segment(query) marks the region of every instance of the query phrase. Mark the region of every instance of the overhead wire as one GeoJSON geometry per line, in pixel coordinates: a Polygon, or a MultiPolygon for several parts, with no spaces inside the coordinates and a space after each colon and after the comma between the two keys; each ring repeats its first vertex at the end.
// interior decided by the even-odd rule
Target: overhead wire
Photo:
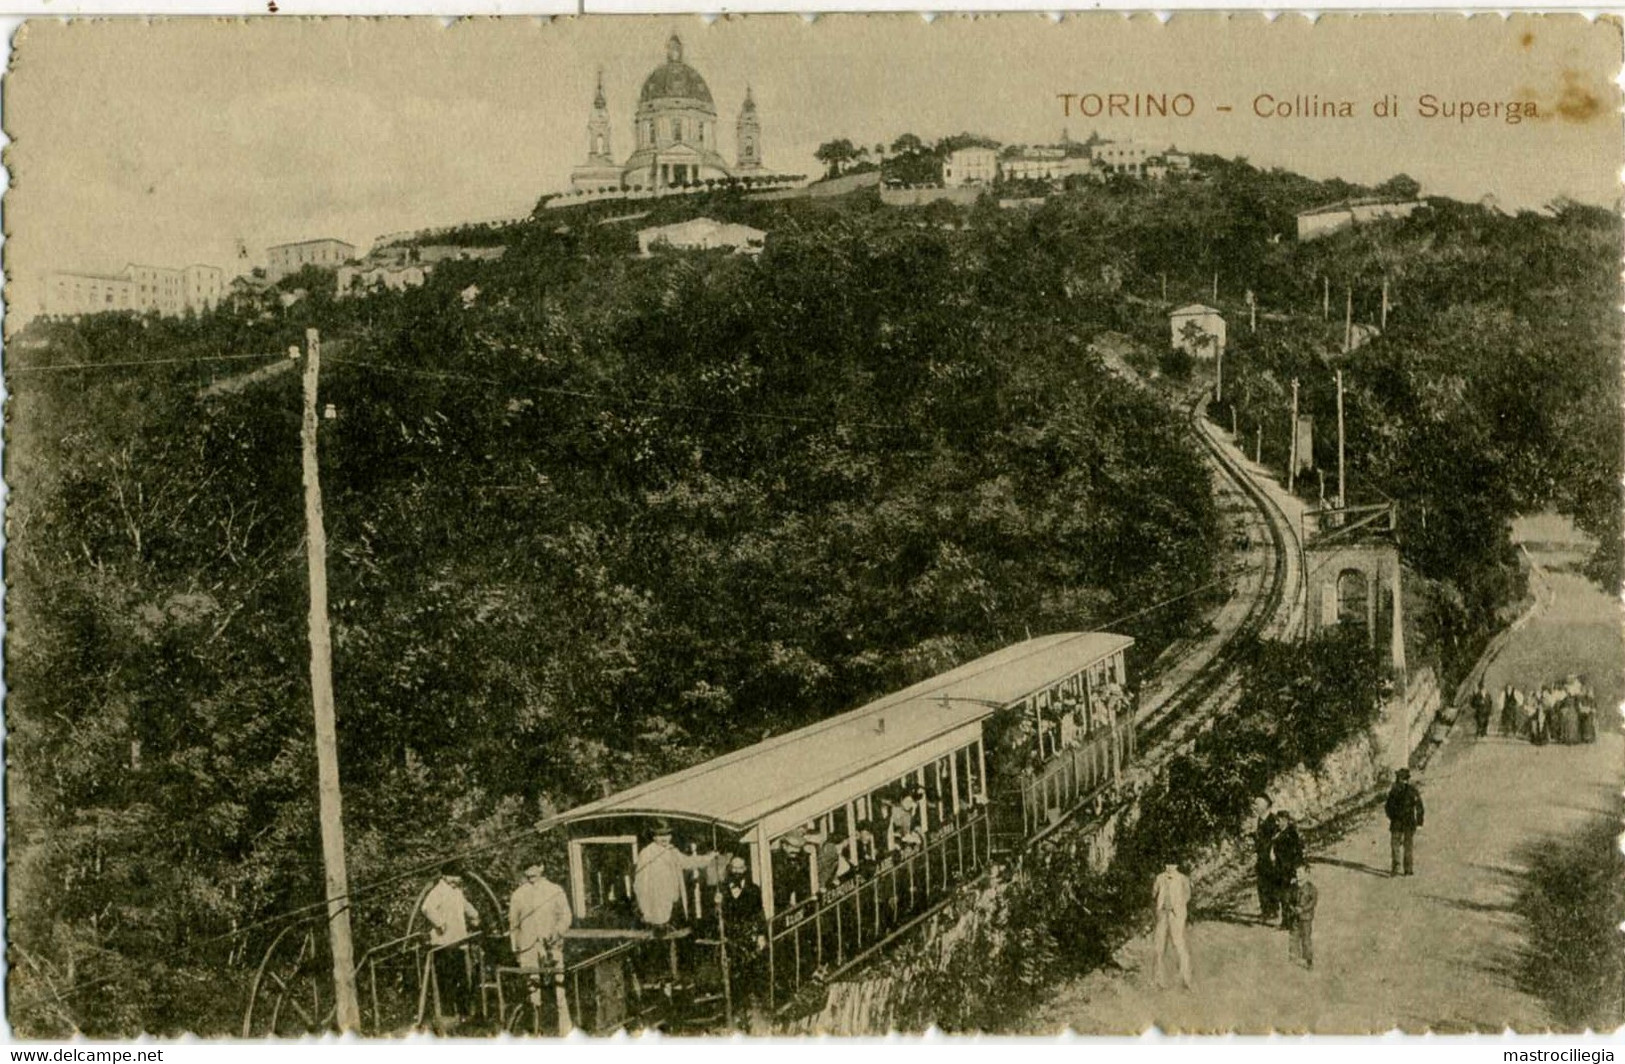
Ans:
{"type": "Polygon", "coordinates": [[[203,364],[224,361],[263,360],[274,360],[286,357],[267,353],[202,356],[181,358],[163,358],[93,362],[9,365],[4,368],[7,373],[127,368],[163,365],[203,364]]]}

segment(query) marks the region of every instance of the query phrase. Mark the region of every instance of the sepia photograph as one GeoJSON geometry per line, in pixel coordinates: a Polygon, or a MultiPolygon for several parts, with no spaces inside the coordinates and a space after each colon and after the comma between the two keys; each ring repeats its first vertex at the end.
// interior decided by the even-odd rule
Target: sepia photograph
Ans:
{"type": "Polygon", "coordinates": [[[1620,20],[1605,16],[1101,14],[31,19],[16,32],[5,82],[5,1017],[15,1039],[559,1038],[567,1036],[1141,1035],[1612,1033],[1625,1022],[1622,438],[1620,20]]]}

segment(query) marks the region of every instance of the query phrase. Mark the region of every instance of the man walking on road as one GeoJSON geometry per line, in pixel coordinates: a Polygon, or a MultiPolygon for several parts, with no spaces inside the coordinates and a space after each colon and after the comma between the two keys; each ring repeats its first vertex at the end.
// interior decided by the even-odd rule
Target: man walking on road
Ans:
{"type": "Polygon", "coordinates": [[[1254,836],[1255,848],[1255,870],[1260,909],[1260,922],[1270,923],[1279,913],[1280,901],[1275,890],[1275,875],[1271,855],[1275,838],[1280,826],[1279,817],[1270,807],[1270,801],[1267,796],[1259,799],[1255,804],[1255,815],[1257,819],[1254,836]]]}
{"type": "Polygon", "coordinates": [[[1177,956],[1182,984],[1188,990],[1192,984],[1190,959],[1185,937],[1185,933],[1191,889],[1190,881],[1179,869],[1177,863],[1169,862],[1153,883],[1153,896],[1156,913],[1154,933],[1154,977],[1158,987],[1165,986],[1164,957],[1170,940],[1177,956]]]}
{"type": "Polygon", "coordinates": [[[1313,926],[1318,899],[1318,889],[1312,880],[1309,863],[1306,859],[1301,866],[1294,891],[1294,921],[1289,942],[1289,958],[1297,957],[1302,959],[1306,967],[1312,969],[1314,965],[1313,938],[1313,926]]]}
{"type": "Polygon", "coordinates": [[[1277,815],[1278,826],[1271,846],[1270,861],[1273,895],[1279,905],[1281,918],[1279,927],[1290,931],[1295,915],[1294,903],[1297,871],[1305,859],[1305,851],[1301,836],[1290,811],[1283,809],[1277,815]]]}
{"type": "Polygon", "coordinates": [[[1476,729],[1476,737],[1484,738],[1487,734],[1492,712],[1492,699],[1486,688],[1484,680],[1481,676],[1477,687],[1470,700],[1476,729]]]}
{"type": "Polygon", "coordinates": [[[1410,783],[1410,771],[1405,768],[1399,768],[1385,804],[1385,811],[1390,823],[1391,851],[1391,876],[1413,875],[1413,847],[1415,831],[1424,825],[1424,809],[1422,799],[1416,787],[1410,783]]]}

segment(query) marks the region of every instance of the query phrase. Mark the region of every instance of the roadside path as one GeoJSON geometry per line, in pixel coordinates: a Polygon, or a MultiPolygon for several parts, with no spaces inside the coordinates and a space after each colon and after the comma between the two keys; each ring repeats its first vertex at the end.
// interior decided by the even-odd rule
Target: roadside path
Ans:
{"type": "MultiPolygon", "coordinates": [[[[1472,739],[1470,726],[1460,726],[1418,779],[1427,805],[1427,823],[1417,837],[1417,876],[1389,878],[1387,824],[1379,808],[1354,818],[1340,838],[1310,849],[1321,897],[1316,928],[1317,967],[1311,972],[1288,960],[1286,933],[1255,924],[1256,900],[1250,893],[1215,900],[1199,898],[1189,937],[1196,988],[1160,990],[1152,984],[1149,934],[1138,935],[1119,952],[1124,971],[1096,972],[1062,987],[1025,1025],[1036,1032],[1072,1027],[1082,1033],[1130,1033],[1157,1026],[1168,1032],[1288,1032],[1353,1033],[1389,1030],[1453,1032],[1545,1029],[1550,1022],[1540,1001],[1517,988],[1513,968],[1524,930],[1512,908],[1525,870],[1524,848],[1544,837],[1568,837],[1591,819],[1617,810],[1625,743],[1599,712],[1600,741],[1595,745],[1538,748],[1512,738],[1472,739]]],[[[1491,687],[1513,680],[1529,687],[1575,670],[1589,674],[1601,706],[1618,706],[1624,693],[1617,605],[1576,573],[1548,572],[1552,596],[1529,622],[1511,637],[1487,672],[1491,687]]]]}

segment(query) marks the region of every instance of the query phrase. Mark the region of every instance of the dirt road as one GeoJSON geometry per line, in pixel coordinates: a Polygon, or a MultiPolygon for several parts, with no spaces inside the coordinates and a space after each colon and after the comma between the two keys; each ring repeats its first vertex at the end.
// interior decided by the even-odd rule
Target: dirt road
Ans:
{"type": "MultiPolygon", "coordinates": [[[[1052,1031],[1071,1026],[1082,1033],[1137,1032],[1155,1025],[1168,1032],[1269,1031],[1365,1032],[1392,1029],[1447,1032],[1547,1029],[1552,1024],[1539,1000],[1518,989],[1512,969],[1526,929],[1511,907],[1522,881],[1527,845],[1546,837],[1569,837],[1591,819],[1614,811],[1625,770],[1625,743],[1599,714],[1600,741],[1593,745],[1536,747],[1515,738],[1472,739],[1471,725],[1463,723],[1418,779],[1427,807],[1426,825],[1417,835],[1417,875],[1390,879],[1387,824],[1379,808],[1355,820],[1336,840],[1310,847],[1320,899],[1314,971],[1288,960],[1286,932],[1257,925],[1256,897],[1195,898],[1199,911],[1189,933],[1195,988],[1159,990],[1152,984],[1150,938],[1143,934],[1121,950],[1125,971],[1095,973],[1065,986],[1030,1020],[1031,1029],[1052,1031]]],[[[1512,637],[1488,671],[1488,683],[1534,686],[1572,671],[1589,674],[1601,706],[1617,706],[1625,693],[1618,609],[1600,590],[1573,573],[1551,572],[1552,598],[1512,637]]]]}

